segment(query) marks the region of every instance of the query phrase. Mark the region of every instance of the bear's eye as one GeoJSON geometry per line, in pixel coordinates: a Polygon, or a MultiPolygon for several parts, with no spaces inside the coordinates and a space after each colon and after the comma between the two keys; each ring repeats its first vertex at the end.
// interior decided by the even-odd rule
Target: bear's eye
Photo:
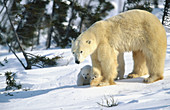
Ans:
{"type": "Polygon", "coordinates": [[[89,75],[89,73],[86,74],[89,75]]]}
{"type": "Polygon", "coordinates": [[[86,43],[90,44],[92,42],[89,40],[87,40],[86,43]]]}
{"type": "Polygon", "coordinates": [[[83,51],[80,51],[80,53],[83,53],[83,51]]]}

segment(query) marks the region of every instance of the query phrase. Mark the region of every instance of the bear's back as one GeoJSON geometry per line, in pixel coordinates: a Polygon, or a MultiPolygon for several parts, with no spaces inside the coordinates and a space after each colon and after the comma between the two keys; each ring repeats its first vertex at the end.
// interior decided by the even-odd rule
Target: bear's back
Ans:
{"type": "Polygon", "coordinates": [[[125,12],[122,13],[118,15],[105,20],[105,26],[107,26],[106,31],[107,29],[107,33],[109,33],[107,37],[109,42],[112,46],[112,43],[118,50],[125,51],[132,51],[139,50],[141,46],[139,45],[153,45],[153,42],[159,45],[165,45],[166,43],[166,33],[164,28],[157,17],[150,13],[146,11],[135,9],[137,10],[132,10],[125,12]],[[139,46],[135,47],[137,42],[139,46]]]}

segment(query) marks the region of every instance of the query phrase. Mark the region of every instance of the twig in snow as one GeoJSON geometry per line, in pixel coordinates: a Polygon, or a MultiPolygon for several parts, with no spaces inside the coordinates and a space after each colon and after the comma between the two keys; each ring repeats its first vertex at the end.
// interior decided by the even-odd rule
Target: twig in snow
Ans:
{"type": "Polygon", "coordinates": [[[118,105],[117,100],[116,102],[113,96],[107,96],[109,97],[104,96],[103,100],[102,98],[102,103],[97,102],[98,105],[105,107],[110,107],[117,106],[118,105]]]}

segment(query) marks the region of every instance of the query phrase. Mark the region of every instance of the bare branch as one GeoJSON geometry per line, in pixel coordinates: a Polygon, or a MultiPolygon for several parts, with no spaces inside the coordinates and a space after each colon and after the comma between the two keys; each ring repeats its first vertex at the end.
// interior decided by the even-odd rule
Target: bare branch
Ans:
{"type": "Polygon", "coordinates": [[[2,13],[3,9],[4,11],[5,6],[4,5],[1,9],[0,13],[2,13]]]}
{"type": "Polygon", "coordinates": [[[25,69],[26,69],[25,65],[23,63],[16,54],[15,52],[7,42],[6,43],[7,45],[12,52],[16,57],[21,64],[24,68],[25,69]]]}
{"type": "Polygon", "coordinates": [[[19,47],[20,48],[22,53],[23,53],[23,57],[24,56],[27,63],[27,67],[24,68],[26,69],[31,69],[31,63],[30,65],[29,60],[27,56],[20,43],[19,38],[17,32],[16,32],[11,20],[11,19],[8,12],[8,6],[7,8],[6,3],[4,0],[4,6],[6,9],[6,13],[8,17],[9,21],[13,31],[19,47]]]}

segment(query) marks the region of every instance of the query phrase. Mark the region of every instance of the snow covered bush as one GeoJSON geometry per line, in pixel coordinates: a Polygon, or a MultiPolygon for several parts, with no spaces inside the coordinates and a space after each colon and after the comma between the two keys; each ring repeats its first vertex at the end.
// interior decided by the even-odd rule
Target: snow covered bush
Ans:
{"type": "Polygon", "coordinates": [[[20,89],[21,89],[22,85],[21,84],[17,84],[15,78],[16,73],[12,72],[6,72],[5,74],[6,78],[6,82],[7,86],[6,86],[5,90],[20,89]]]}

